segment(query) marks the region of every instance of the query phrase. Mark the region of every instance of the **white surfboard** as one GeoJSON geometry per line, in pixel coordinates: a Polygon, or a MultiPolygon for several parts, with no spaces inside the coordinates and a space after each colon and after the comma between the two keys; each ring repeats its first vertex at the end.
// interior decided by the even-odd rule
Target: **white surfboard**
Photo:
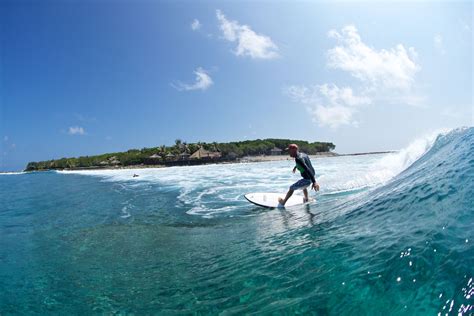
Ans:
{"type": "MultiPolygon", "coordinates": [[[[279,204],[278,198],[284,198],[286,195],[286,193],[250,193],[243,196],[249,201],[254,204],[262,207],[271,208],[278,208],[279,204]]],[[[285,207],[290,207],[304,204],[304,196],[294,194],[290,199],[286,202],[285,207]]],[[[310,198],[310,203],[312,200],[310,198]]]]}

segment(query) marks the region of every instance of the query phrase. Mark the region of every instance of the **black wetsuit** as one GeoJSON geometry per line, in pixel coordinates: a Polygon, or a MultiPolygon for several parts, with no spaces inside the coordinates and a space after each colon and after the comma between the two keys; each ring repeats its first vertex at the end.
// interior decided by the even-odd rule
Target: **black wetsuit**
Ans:
{"type": "Polygon", "coordinates": [[[298,152],[296,158],[295,156],[296,167],[300,172],[302,177],[305,179],[311,180],[312,184],[316,182],[315,177],[315,172],[310,160],[307,154],[300,152],[298,152]]]}

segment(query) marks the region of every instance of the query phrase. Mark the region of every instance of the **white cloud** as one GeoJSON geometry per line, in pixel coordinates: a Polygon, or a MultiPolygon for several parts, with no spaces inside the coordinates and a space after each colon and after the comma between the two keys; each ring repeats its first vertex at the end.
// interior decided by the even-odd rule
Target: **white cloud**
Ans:
{"type": "Polygon", "coordinates": [[[354,117],[361,107],[372,103],[371,98],[366,96],[358,96],[354,95],[353,90],[349,87],[340,88],[333,84],[324,84],[322,85],[315,85],[311,87],[301,86],[291,86],[287,88],[285,92],[295,101],[305,104],[309,113],[311,114],[313,121],[317,122],[319,126],[328,126],[334,129],[344,125],[350,125],[357,126],[358,124],[354,117]]]}
{"type": "Polygon", "coordinates": [[[249,26],[240,24],[236,21],[228,20],[224,14],[220,10],[216,10],[216,15],[220,24],[220,28],[226,41],[237,42],[237,46],[234,52],[237,56],[248,56],[257,59],[271,59],[279,57],[278,48],[276,44],[274,44],[270,37],[262,34],[258,34],[252,30],[249,26]]]}
{"type": "Polygon", "coordinates": [[[82,127],[76,126],[72,126],[74,127],[69,127],[68,132],[68,134],[73,135],[84,135],[86,134],[84,128],[82,127]]]}
{"type": "Polygon", "coordinates": [[[349,72],[352,76],[369,85],[373,89],[381,88],[405,90],[409,90],[414,85],[414,76],[421,68],[416,62],[417,54],[413,47],[407,49],[401,44],[388,50],[382,49],[378,51],[363,42],[355,26],[350,25],[343,28],[341,32],[334,30],[329,31],[328,36],[338,40],[338,45],[327,52],[328,62],[328,66],[336,69],[340,69],[349,72]]]}
{"type": "Polygon", "coordinates": [[[342,125],[351,125],[357,126],[357,122],[352,120],[354,114],[354,110],[348,107],[340,106],[331,106],[317,105],[315,108],[309,109],[309,112],[313,114],[313,120],[318,123],[322,126],[328,126],[331,128],[335,129],[342,125]]]}
{"type": "Polygon", "coordinates": [[[73,114],[75,115],[76,119],[82,122],[88,122],[86,123],[96,122],[98,118],[86,116],[78,113],[73,114]]]}
{"type": "Polygon", "coordinates": [[[200,67],[198,67],[194,72],[195,76],[196,75],[195,79],[195,83],[191,84],[181,83],[183,82],[177,82],[177,84],[172,84],[173,87],[180,91],[204,90],[208,89],[212,84],[213,86],[213,81],[206,70],[200,67]]]}
{"type": "Polygon", "coordinates": [[[200,29],[202,25],[198,19],[194,19],[191,24],[191,29],[194,31],[196,31],[200,29]]]}
{"type": "Polygon", "coordinates": [[[461,19],[460,22],[462,26],[464,31],[471,32],[471,28],[470,24],[466,23],[465,21],[461,19]]]}
{"type": "Polygon", "coordinates": [[[328,126],[333,129],[345,125],[359,126],[355,116],[366,106],[377,103],[422,105],[425,98],[414,93],[415,75],[422,68],[418,65],[416,51],[411,47],[407,49],[400,43],[395,48],[376,50],[362,41],[355,26],[350,25],[345,27],[339,32],[335,30],[329,30],[328,36],[337,40],[337,45],[327,51],[327,64],[330,68],[344,70],[357,80],[358,85],[355,94],[352,87],[339,88],[336,84],[326,84],[309,86],[290,86],[285,91],[292,99],[305,105],[313,120],[321,126],[328,126]]]}
{"type": "Polygon", "coordinates": [[[4,136],[4,141],[7,142],[9,138],[7,137],[9,136],[4,136]]]}
{"type": "Polygon", "coordinates": [[[364,96],[355,96],[351,88],[347,87],[343,88],[338,88],[335,84],[330,85],[326,84],[322,84],[319,88],[321,95],[328,99],[329,103],[332,105],[336,105],[343,104],[349,106],[357,106],[369,104],[371,103],[371,98],[364,96]]]}
{"type": "Polygon", "coordinates": [[[437,51],[438,51],[443,55],[447,54],[446,53],[446,49],[445,51],[443,43],[443,38],[440,34],[436,34],[433,39],[434,45],[437,51]]]}

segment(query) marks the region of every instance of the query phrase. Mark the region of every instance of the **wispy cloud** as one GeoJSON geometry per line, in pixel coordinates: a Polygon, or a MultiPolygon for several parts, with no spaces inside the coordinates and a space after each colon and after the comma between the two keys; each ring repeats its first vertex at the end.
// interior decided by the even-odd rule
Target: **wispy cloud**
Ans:
{"type": "Polygon", "coordinates": [[[232,42],[237,42],[237,46],[234,52],[237,56],[248,56],[255,59],[271,59],[279,57],[277,45],[273,42],[271,38],[265,35],[256,33],[247,25],[241,25],[238,21],[228,20],[224,14],[220,10],[216,10],[216,15],[220,25],[219,25],[225,40],[232,42]]]}
{"type": "Polygon", "coordinates": [[[302,86],[289,86],[284,92],[295,101],[305,104],[309,113],[312,115],[312,119],[321,126],[327,126],[334,129],[344,125],[349,125],[358,126],[358,122],[354,119],[354,115],[358,112],[361,107],[372,103],[371,98],[366,96],[358,96],[354,95],[353,90],[349,87],[340,88],[333,84],[324,84],[322,85],[315,85],[310,87],[302,86]]]}
{"type": "Polygon", "coordinates": [[[89,123],[98,121],[96,117],[91,117],[87,116],[77,113],[74,114],[74,115],[78,121],[89,123]]]}
{"type": "Polygon", "coordinates": [[[436,34],[433,39],[434,46],[437,51],[442,55],[444,55],[446,54],[446,50],[445,50],[443,42],[443,38],[440,34],[436,34]]]}
{"type": "Polygon", "coordinates": [[[348,25],[339,32],[335,30],[329,31],[328,36],[337,40],[338,45],[327,52],[328,62],[329,67],[349,72],[352,76],[374,88],[384,87],[383,88],[407,90],[411,88],[414,83],[415,74],[422,68],[416,63],[417,53],[413,47],[405,48],[403,44],[399,44],[394,48],[377,50],[369,46],[362,41],[357,29],[352,25],[348,25]]]}
{"type": "Polygon", "coordinates": [[[206,70],[200,67],[199,67],[194,71],[195,77],[195,82],[192,84],[188,84],[180,82],[170,84],[174,87],[174,88],[180,91],[205,90],[206,90],[211,86],[213,85],[213,81],[206,70]]]}
{"type": "Polygon", "coordinates": [[[334,129],[344,125],[358,126],[359,124],[355,117],[367,105],[378,103],[404,103],[412,105],[418,105],[422,103],[424,98],[413,93],[415,82],[415,75],[421,68],[417,62],[417,53],[413,47],[406,49],[404,45],[398,44],[395,48],[376,50],[363,42],[355,26],[350,25],[343,28],[340,32],[333,30],[328,32],[328,37],[336,39],[337,45],[326,53],[328,67],[345,71],[357,80],[357,94],[352,87],[339,88],[336,84],[327,84],[308,86],[299,86],[293,85],[283,90],[294,100],[305,105],[313,120],[320,126],[327,126],[334,129]]]}
{"type": "Polygon", "coordinates": [[[462,19],[461,18],[460,22],[464,31],[471,32],[471,27],[469,23],[468,23],[462,19]]]}
{"type": "Polygon", "coordinates": [[[199,30],[200,29],[202,25],[198,19],[194,19],[191,24],[191,26],[190,24],[192,30],[195,31],[199,30]]]}
{"type": "Polygon", "coordinates": [[[69,127],[68,132],[68,134],[73,135],[85,135],[86,133],[83,127],[75,126],[71,126],[73,127],[69,127]]]}

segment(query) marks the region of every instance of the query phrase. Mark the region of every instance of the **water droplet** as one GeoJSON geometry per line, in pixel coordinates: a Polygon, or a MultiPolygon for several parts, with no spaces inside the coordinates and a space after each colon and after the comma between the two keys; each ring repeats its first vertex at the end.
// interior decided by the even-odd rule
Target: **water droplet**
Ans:
{"type": "Polygon", "coordinates": [[[416,279],[413,279],[413,283],[417,282],[416,281],[416,279]]]}
{"type": "Polygon", "coordinates": [[[434,252],[437,252],[436,248],[435,250],[434,248],[434,252]]]}
{"type": "Polygon", "coordinates": [[[401,281],[401,277],[398,277],[397,280],[397,282],[400,282],[401,281]]]}
{"type": "Polygon", "coordinates": [[[409,266],[412,266],[412,261],[409,261],[409,266]]]}
{"type": "Polygon", "coordinates": [[[345,285],[345,282],[342,282],[342,285],[345,285]]]}
{"type": "Polygon", "coordinates": [[[468,239],[466,239],[465,242],[468,243],[468,239]]]}

